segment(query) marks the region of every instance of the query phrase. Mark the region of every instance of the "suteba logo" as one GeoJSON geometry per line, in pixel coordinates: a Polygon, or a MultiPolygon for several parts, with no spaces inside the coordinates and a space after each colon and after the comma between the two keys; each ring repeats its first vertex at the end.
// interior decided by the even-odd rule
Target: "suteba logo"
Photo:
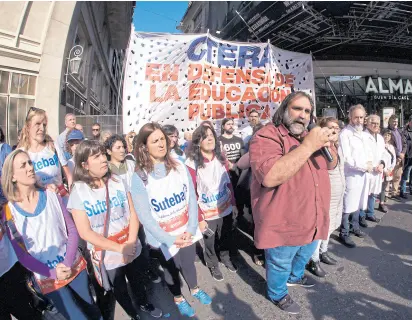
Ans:
{"type": "MultiPolygon", "coordinates": [[[[107,211],[106,202],[106,201],[97,200],[93,205],[90,201],[86,200],[83,203],[85,209],[88,216],[90,217],[94,215],[98,215],[107,211]]],[[[127,199],[125,193],[119,190],[118,190],[115,197],[114,195],[110,200],[110,204],[111,208],[116,207],[124,207],[124,203],[125,203],[127,199]]]]}
{"type": "Polygon", "coordinates": [[[59,161],[57,156],[56,154],[51,158],[47,159],[43,158],[40,160],[36,162],[33,162],[34,170],[36,171],[41,170],[50,166],[55,166],[59,167],[59,161]]]}
{"type": "Polygon", "coordinates": [[[222,198],[228,194],[227,189],[228,188],[223,188],[225,189],[221,191],[217,193],[219,194],[213,194],[209,196],[205,195],[207,194],[202,194],[202,202],[205,203],[210,203],[215,201],[219,201],[222,198]]]}
{"type": "Polygon", "coordinates": [[[173,207],[178,204],[179,204],[184,201],[186,197],[185,195],[187,188],[187,187],[185,183],[183,186],[183,191],[178,194],[174,193],[173,193],[171,197],[165,197],[163,200],[151,199],[151,203],[155,212],[166,210],[173,207]]]}

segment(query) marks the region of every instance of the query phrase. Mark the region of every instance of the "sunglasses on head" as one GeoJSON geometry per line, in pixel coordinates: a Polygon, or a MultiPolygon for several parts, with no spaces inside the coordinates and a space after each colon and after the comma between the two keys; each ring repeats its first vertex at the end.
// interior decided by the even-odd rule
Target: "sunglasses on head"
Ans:
{"type": "Polygon", "coordinates": [[[45,110],[38,108],[34,107],[30,107],[27,113],[26,117],[26,121],[27,121],[29,116],[31,112],[41,111],[45,112],[45,110]]]}

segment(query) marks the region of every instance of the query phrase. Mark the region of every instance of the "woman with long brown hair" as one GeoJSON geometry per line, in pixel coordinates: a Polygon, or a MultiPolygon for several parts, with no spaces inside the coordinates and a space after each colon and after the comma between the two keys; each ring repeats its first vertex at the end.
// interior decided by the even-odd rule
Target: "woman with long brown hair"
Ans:
{"type": "Polygon", "coordinates": [[[157,256],[164,270],[165,280],[174,298],[175,303],[183,316],[194,316],[195,312],[182,295],[179,274],[180,272],[187,283],[192,295],[203,304],[211,304],[211,298],[202,290],[198,287],[195,263],[195,246],[194,242],[202,238],[198,226],[198,212],[195,193],[191,178],[184,164],[173,159],[170,154],[170,140],[159,124],[155,123],[148,123],[142,127],[136,139],[135,154],[137,172],[133,175],[131,191],[133,201],[140,220],[145,229],[148,243],[153,249],[153,254],[157,256]]]}
{"type": "Polygon", "coordinates": [[[36,108],[31,108],[27,114],[24,126],[21,133],[21,137],[18,148],[27,152],[33,164],[38,181],[41,186],[50,188],[51,190],[55,190],[62,198],[66,203],[68,194],[63,184],[62,172],[59,160],[59,157],[64,157],[64,154],[58,154],[56,146],[51,138],[47,133],[47,126],[48,120],[46,112],[44,110],[36,108]]]}
{"type": "Polygon", "coordinates": [[[154,317],[159,318],[163,313],[148,302],[145,288],[137,271],[142,258],[141,251],[141,244],[138,239],[139,221],[126,186],[120,177],[112,174],[108,168],[108,164],[105,147],[95,140],[84,140],[76,150],[75,157],[74,183],[69,200],[68,205],[81,238],[87,242],[97,281],[106,290],[113,289],[115,298],[128,315],[133,319],[140,319],[139,310],[147,313],[154,317]],[[133,291],[134,302],[128,292],[126,277],[129,282],[133,291]]]}

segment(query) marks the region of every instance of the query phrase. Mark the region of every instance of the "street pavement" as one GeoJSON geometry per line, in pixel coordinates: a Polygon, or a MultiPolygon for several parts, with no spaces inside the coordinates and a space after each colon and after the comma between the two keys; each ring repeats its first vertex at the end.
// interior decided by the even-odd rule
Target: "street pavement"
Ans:
{"type": "MultiPolygon", "coordinates": [[[[376,210],[376,215],[383,218],[379,224],[368,222],[369,228],[363,229],[368,235],[363,239],[352,237],[358,246],[352,249],[345,247],[338,242],[338,232],[333,233],[328,252],[340,262],[337,266],[321,265],[329,274],[323,279],[316,278],[317,286],[309,289],[290,287],[290,294],[303,310],[299,315],[288,315],[282,312],[265,297],[266,288],[264,267],[256,266],[251,260],[252,240],[248,235],[240,231],[237,235],[237,242],[240,254],[233,258],[239,269],[238,273],[233,274],[221,266],[225,279],[222,283],[213,280],[207,268],[201,263],[197,263],[198,279],[200,287],[210,294],[213,300],[212,305],[204,306],[190,296],[186,285],[183,286],[183,292],[188,301],[196,310],[196,316],[192,319],[213,320],[239,320],[310,319],[412,319],[412,211],[411,198],[407,201],[400,202],[392,201],[388,202],[390,211],[386,215],[376,210]]],[[[169,319],[182,319],[172,301],[172,297],[167,288],[163,283],[147,285],[151,303],[162,308],[165,313],[169,313],[169,319]]],[[[118,304],[115,313],[115,319],[129,319],[118,304]]],[[[141,319],[154,319],[146,315],[141,315],[141,319]]]]}

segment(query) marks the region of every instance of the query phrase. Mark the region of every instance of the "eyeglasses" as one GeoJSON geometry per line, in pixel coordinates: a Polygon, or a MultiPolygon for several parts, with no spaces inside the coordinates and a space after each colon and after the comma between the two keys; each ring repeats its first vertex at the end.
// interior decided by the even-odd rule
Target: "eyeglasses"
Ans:
{"type": "Polygon", "coordinates": [[[379,126],[380,124],[381,123],[376,123],[370,122],[371,125],[379,126]]]}
{"type": "Polygon", "coordinates": [[[41,111],[45,112],[45,110],[38,108],[34,107],[30,107],[28,111],[26,116],[26,120],[24,121],[27,121],[29,116],[31,112],[41,111]]]}
{"type": "Polygon", "coordinates": [[[101,129],[97,128],[92,128],[92,131],[99,131],[101,129]]]}

